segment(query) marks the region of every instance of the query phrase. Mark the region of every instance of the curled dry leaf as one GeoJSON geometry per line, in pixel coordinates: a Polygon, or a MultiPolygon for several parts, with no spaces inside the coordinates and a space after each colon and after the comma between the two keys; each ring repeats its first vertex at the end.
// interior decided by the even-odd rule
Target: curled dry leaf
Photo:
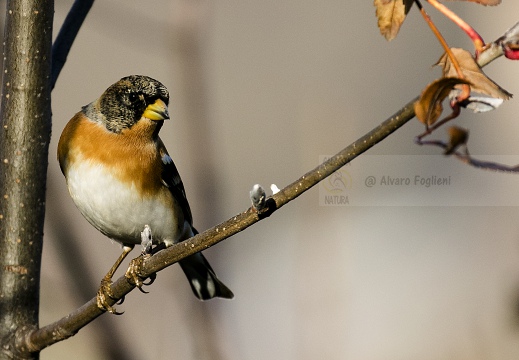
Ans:
{"type": "MultiPolygon", "coordinates": [[[[458,62],[460,66],[465,79],[471,83],[471,91],[487,95],[491,97],[507,100],[513,96],[485,75],[470,53],[464,49],[456,48],[451,48],[451,50],[458,62]]],[[[456,70],[447,54],[444,54],[437,63],[436,65],[443,67],[443,77],[449,77],[458,76],[456,70]]]]}
{"type": "Polygon", "coordinates": [[[378,19],[378,26],[382,35],[389,41],[395,38],[409,10],[413,3],[413,0],[374,0],[374,5],[376,8],[376,15],[378,19]]]}
{"type": "Polygon", "coordinates": [[[452,1],[465,1],[474,2],[483,5],[488,6],[486,5],[492,6],[499,5],[501,2],[501,0],[449,0],[452,1]]]}
{"type": "Polygon", "coordinates": [[[471,84],[466,80],[454,77],[445,77],[434,81],[424,89],[418,101],[414,105],[416,117],[423,123],[429,126],[435,123],[440,116],[443,110],[442,102],[454,88],[457,84],[471,84]]]}
{"type": "Polygon", "coordinates": [[[444,153],[445,155],[449,155],[453,153],[459,146],[467,144],[469,131],[461,127],[453,126],[448,128],[448,132],[449,138],[449,142],[446,147],[444,153]]]}

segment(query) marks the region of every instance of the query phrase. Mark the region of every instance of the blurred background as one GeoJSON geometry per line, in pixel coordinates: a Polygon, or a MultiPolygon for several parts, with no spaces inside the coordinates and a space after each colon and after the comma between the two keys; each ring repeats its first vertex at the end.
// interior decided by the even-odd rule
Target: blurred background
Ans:
{"type": "MultiPolygon", "coordinates": [[[[204,230],[250,207],[249,191],[256,182],[267,188],[273,183],[283,187],[317,165],[322,156],[334,154],[396,112],[441,73],[431,67],[443,52],[415,7],[409,13],[397,39],[389,43],[379,34],[372,1],[217,1],[159,0],[144,2],[116,0],[96,1],[82,28],[52,95],[53,139],[51,146],[41,290],[41,326],[57,320],[94,297],[100,280],[120,253],[120,246],[107,240],[84,220],[68,195],[55,155],[57,142],[65,123],[83,106],[97,98],[109,85],[128,74],[144,74],[160,80],[171,90],[170,120],[160,133],[183,178],[198,230],[204,230]]],[[[236,293],[233,301],[218,300],[202,303],[195,299],[178,265],[161,272],[147,295],[134,291],[118,309],[125,312],[121,317],[105,314],[70,339],[42,351],[41,359],[366,359],[515,359],[519,358],[519,211],[518,206],[482,206],[424,206],[413,200],[409,206],[397,206],[391,200],[375,206],[321,206],[317,186],[261,223],[205,252],[220,278],[236,293]]],[[[470,129],[470,152],[488,156],[519,155],[517,111],[519,104],[512,99],[496,111],[480,115],[465,113],[456,123],[470,129]]],[[[492,196],[519,197],[519,175],[498,174],[485,186],[474,179],[490,174],[445,157],[441,162],[421,163],[421,169],[438,165],[464,183],[469,197],[492,196]],[[512,186],[500,187],[502,181],[512,182],[512,186]]],[[[506,1],[499,7],[484,7],[472,3],[448,2],[448,6],[476,28],[487,42],[495,39],[519,20],[519,3],[506,1]]],[[[413,138],[424,129],[415,119],[367,153],[372,156],[402,155],[400,175],[414,175],[416,163],[406,164],[407,155],[439,155],[440,149],[415,146],[413,138]]],[[[484,71],[508,91],[519,94],[519,64],[501,58],[484,71]]],[[[451,46],[473,49],[469,40],[458,28],[429,6],[425,6],[451,46]]],[[[56,34],[73,1],[57,0],[54,26],[56,34]]],[[[405,188],[398,188],[400,198],[408,196],[405,188]]],[[[376,174],[392,171],[379,166],[376,174]]],[[[355,197],[355,185],[347,195],[355,197]]]]}

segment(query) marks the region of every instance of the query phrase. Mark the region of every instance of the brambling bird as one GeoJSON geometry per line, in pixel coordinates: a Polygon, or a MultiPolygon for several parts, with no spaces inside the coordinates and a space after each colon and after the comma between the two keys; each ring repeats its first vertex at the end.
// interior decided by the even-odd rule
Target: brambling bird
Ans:
{"type": "MultiPolygon", "coordinates": [[[[97,298],[99,307],[114,313],[114,308],[106,303],[106,296],[110,296],[111,278],[121,263],[134,246],[141,243],[141,231],[148,225],[153,233],[153,243],[168,246],[194,236],[197,232],[192,224],[193,220],[183,184],[176,167],[158,134],[165,120],[169,118],[168,108],[169,92],[163,84],[147,76],[133,75],[123,78],[109,87],[98,99],[87,105],[70,120],[62,132],[58,146],[58,159],[73,201],[82,214],[95,228],[108,237],[122,244],[123,252],[114,265],[103,279],[97,298]]],[[[193,293],[202,301],[214,297],[233,298],[233,292],[219,280],[208,262],[200,252],[178,262],[189,280],[193,293]]]]}

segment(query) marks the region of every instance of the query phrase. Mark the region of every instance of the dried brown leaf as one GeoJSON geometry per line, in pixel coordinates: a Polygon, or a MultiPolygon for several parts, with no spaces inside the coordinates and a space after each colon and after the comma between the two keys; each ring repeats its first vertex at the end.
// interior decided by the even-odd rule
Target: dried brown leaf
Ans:
{"type": "Polygon", "coordinates": [[[474,2],[483,5],[488,6],[486,5],[492,6],[499,5],[501,2],[501,0],[448,0],[451,1],[465,1],[474,2]]]}
{"type": "Polygon", "coordinates": [[[434,81],[427,86],[423,91],[419,99],[414,105],[416,117],[423,123],[429,126],[435,123],[440,116],[443,110],[442,102],[449,94],[454,87],[459,84],[470,84],[467,80],[454,77],[445,77],[434,81]]]}
{"type": "Polygon", "coordinates": [[[382,35],[389,41],[395,38],[413,2],[412,0],[374,0],[374,5],[376,8],[376,15],[378,19],[378,26],[382,35]]]}
{"type": "Polygon", "coordinates": [[[453,153],[458,147],[467,143],[468,139],[469,132],[465,129],[457,126],[449,127],[448,132],[449,138],[449,142],[446,147],[444,153],[445,155],[449,155],[453,153]]]}
{"type": "MultiPolygon", "coordinates": [[[[464,49],[456,48],[451,48],[451,49],[460,66],[465,79],[471,83],[471,91],[487,95],[496,98],[507,100],[511,98],[512,94],[503,89],[487,76],[483,72],[470,53],[464,49]]],[[[449,57],[445,53],[436,64],[443,68],[443,77],[452,77],[459,76],[449,57]]]]}

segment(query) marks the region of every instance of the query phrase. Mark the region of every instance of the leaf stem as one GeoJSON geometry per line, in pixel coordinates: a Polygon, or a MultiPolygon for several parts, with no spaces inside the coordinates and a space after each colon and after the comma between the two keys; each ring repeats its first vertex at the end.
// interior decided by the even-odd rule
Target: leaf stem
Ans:
{"type": "Polygon", "coordinates": [[[461,28],[472,40],[476,50],[476,57],[483,49],[485,43],[482,37],[468,24],[456,14],[444,5],[440,3],[436,0],[427,0],[430,4],[461,28]]]}
{"type": "MultiPolygon", "coordinates": [[[[424,19],[427,23],[431,29],[434,34],[437,38],[447,54],[456,70],[459,79],[464,79],[464,76],[460,66],[456,58],[452,52],[449,46],[439,30],[433,22],[430,17],[423,8],[419,0],[415,0],[415,4],[416,3],[424,19]]],[[[462,91],[458,97],[458,101],[460,102],[468,98],[470,94],[470,87],[467,85],[462,85],[462,91]]],[[[429,1],[436,1],[434,0],[426,0],[429,1]]]]}

